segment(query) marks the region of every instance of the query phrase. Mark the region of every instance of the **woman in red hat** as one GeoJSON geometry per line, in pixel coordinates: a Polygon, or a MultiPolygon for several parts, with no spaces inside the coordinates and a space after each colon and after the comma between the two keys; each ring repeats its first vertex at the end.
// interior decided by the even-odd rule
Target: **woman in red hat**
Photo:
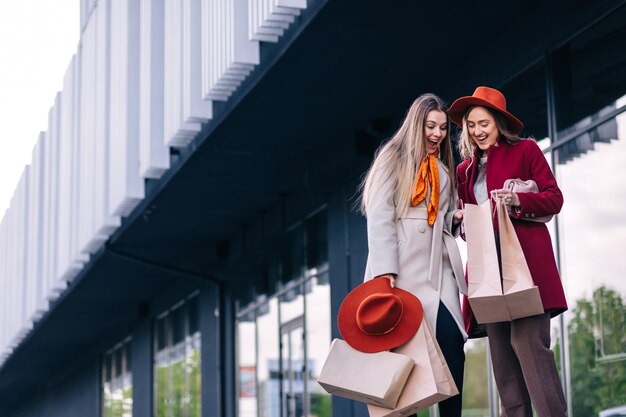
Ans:
{"type": "MultiPolygon", "coordinates": [[[[461,97],[453,103],[448,112],[450,118],[462,128],[458,150],[464,160],[456,169],[459,201],[480,205],[492,195],[503,199],[507,206],[534,282],[539,289],[545,313],[512,321],[486,324],[485,329],[488,337],[496,382],[506,417],[532,417],[532,405],[540,417],[565,417],[567,412],[566,405],[550,343],[550,318],[566,311],[567,305],[555,260],[549,232],[544,223],[529,220],[558,213],[563,203],[563,197],[544,155],[534,140],[519,138],[524,124],[507,110],[505,97],[497,90],[486,87],[478,87],[472,96],[461,97]],[[516,193],[503,187],[506,179],[535,180],[539,192],[516,193]]],[[[464,297],[463,312],[469,337],[484,336],[479,332],[475,333],[476,325],[469,303],[464,297]]]]}
{"type": "MultiPolygon", "coordinates": [[[[452,148],[449,133],[449,122],[443,101],[435,95],[425,93],[414,101],[398,131],[378,151],[363,184],[362,209],[367,218],[368,244],[369,252],[365,279],[387,277],[392,285],[410,292],[419,298],[422,304],[424,317],[436,331],[436,336],[459,391],[462,392],[464,358],[463,345],[466,339],[459,299],[459,287],[465,294],[467,288],[463,273],[461,257],[453,234],[461,219],[454,216],[456,209],[454,186],[452,148]]],[[[461,394],[440,402],[439,408],[441,417],[461,417],[461,394]]]]}

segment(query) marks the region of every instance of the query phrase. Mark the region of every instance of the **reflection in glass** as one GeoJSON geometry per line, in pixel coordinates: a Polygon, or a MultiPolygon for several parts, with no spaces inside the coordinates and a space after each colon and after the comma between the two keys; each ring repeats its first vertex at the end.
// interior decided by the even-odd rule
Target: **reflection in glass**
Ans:
{"type": "Polygon", "coordinates": [[[256,303],[246,303],[246,308],[238,308],[237,323],[237,349],[239,394],[238,417],[330,417],[332,413],[331,398],[316,382],[328,352],[331,335],[331,318],[330,287],[328,275],[328,253],[326,226],[326,212],[322,210],[290,230],[283,241],[290,242],[275,259],[268,262],[268,275],[279,282],[279,292],[272,294],[256,294],[256,303]]]}
{"type": "Polygon", "coordinates": [[[463,411],[469,415],[479,417],[489,417],[489,376],[487,360],[487,338],[480,338],[478,339],[469,339],[465,346],[465,366],[463,390],[463,411]]]}
{"type": "Polygon", "coordinates": [[[241,417],[257,417],[256,362],[255,319],[253,314],[242,316],[237,322],[237,357],[239,373],[238,382],[239,386],[238,405],[238,415],[241,417]]]}
{"type": "Polygon", "coordinates": [[[306,220],[304,227],[306,238],[306,265],[309,272],[313,269],[318,270],[324,269],[327,265],[328,259],[328,244],[326,210],[322,210],[306,220]]]}
{"type": "Polygon", "coordinates": [[[586,119],[589,115],[596,114],[626,93],[626,74],[623,70],[626,66],[626,54],[618,52],[626,50],[626,7],[622,6],[605,18],[554,52],[553,56],[555,88],[555,97],[557,112],[557,123],[560,137],[565,129],[586,119]]]}
{"type": "Polygon", "coordinates": [[[198,324],[198,304],[197,297],[193,297],[179,304],[159,317],[155,324],[155,361],[154,365],[155,385],[155,414],[159,417],[200,417],[201,407],[200,334],[198,324]]]}
{"type": "Polygon", "coordinates": [[[507,109],[510,111],[524,123],[524,130],[521,135],[525,137],[543,138],[548,136],[546,95],[545,74],[545,62],[542,61],[529,68],[502,87],[501,90],[506,97],[507,105],[507,109]]]}
{"type": "Polygon", "coordinates": [[[320,417],[330,417],[332,413],[331,396],[316,382],[329,350],[331,339],[331,297],[328,271],[317,276],[313,277],[307,282],[309,290],[306,295],[306,315],[305,320],[307,360],[308,366],[306,380],[309,404],[308,409],[311,416],[320,417]]]}
{"type": "Polygon", "coordinates": [[[559,231],[561,246],[561,268],[570,309],[566,314],[573,417],[584,417],[598,414],[600,410],[625,404],[626,394],[626,361],[625,316],[626,282],[623,278],[623,253],[626,246],[626,218],[623,213],[626,206],[626,165],[623,160],[626,153],[626,114],[623,113],[599,126],[590,132],[586,132],[574,140],[576,144],[593,142],[594,151],[585,153],[579,151],[576,159],[568,158],[572,149],[565,148],[556,150],[559,160],[568,162],[558,166],[557,177],[565,198],[565,203],[559,218],[559,231]]]}
{"type": "Polygon", "coordinates": [[[258,343],[257,348],[257,373],[258,379],[257,388],[259,417],[280,417],[280,374],[281,372],[279,360],[280,352],[279,353],[278,312],[278,301],[274,296],[265,304],[265,308],[259,310],[257,318],[258,343]]]}
{"type": "Polygon", "coordinates": [[[302,293],[302,283],[288,285],[286,286],[280,296],[280,314],[281,324],[287,323],[295,318],[300,317],[304,314],[304,297],[302,293]]]}
{"type": "Polygon", "coordinates": [[[290,325],[285,328],[281,329],[282,384],[282,417],[301,417],[305,415],[304,404],[304,394],[305,392],[303,375],[306,369],[305,365],[303,340],[304,336],[303,332],[302,321],[298,320],[294,325],[290,325]]]}
{"type": "Polygon", "coordinates": [[[103,395],[102,404],[102,416],[107,417],[132,417],[132,375],[130,359],[130,338],[116,346],[105,354],[103,360],[102,377],[103,375],[102,390],[103,395]]]}

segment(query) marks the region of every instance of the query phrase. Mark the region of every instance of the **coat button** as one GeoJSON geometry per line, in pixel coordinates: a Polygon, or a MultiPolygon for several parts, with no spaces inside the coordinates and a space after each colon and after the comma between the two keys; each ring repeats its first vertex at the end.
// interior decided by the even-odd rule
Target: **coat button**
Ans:
{"type": "Polygon", "coordinates": [[[533,217],[534,219],[535,215],[534,213],[530,215],[532,216],[530,217],[533,217]]]}
{"type": "Polygon", "coordinates": [[[420,233],[424,233],[425,231],[425,226],[421,225],[418,228],[418,229],[420,233]]]}
{"type": "Polygon", "coordinates": [[[529,216],[529,214],[525,214],[525,217],[528,218],[529,216]]]}

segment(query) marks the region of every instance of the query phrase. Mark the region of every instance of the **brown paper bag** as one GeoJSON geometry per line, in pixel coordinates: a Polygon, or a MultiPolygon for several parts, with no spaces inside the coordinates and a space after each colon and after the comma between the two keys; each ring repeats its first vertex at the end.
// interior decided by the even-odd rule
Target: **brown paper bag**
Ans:
{"type": "Polygon", "coordinates": [[[502,269],[503,291],[508,310],[512,320],[544,313],[543,306],[538,287],[534,283],[518,238],[512,223],[508,215],[506,206],[502,200],[496,200],[496,206],[499,229],[502,269]]]}
{"type": "Polygon", "coordinates": [[[506,321],[511,320],[502,289],[492,218],[490,199],[481,205],[465,204],[464,210],[464,224],[467,243],[468,291],[468,300],[478,324],[506,321]]]}
{"type": "Polygon", "coordinates": [[[353,348],[346,342],[340,339],[336,339],[332,342],[329,354],[319,375],[318,382],[328,393],[339,396],[391,409],[395,406],[414,364],[413,359],[404,355],[387,351],[375,353],[364,353],[353,348]]]}
{"type": "Polygon", "coordinates": [[[415,360],[415,365],[408,378],[395,408],[391,410],[373,405],[368,405],[369,417],[399,417],[410,416],[439,402],[459,393],[433,332],[427,321],[423,319],[421,326],[415,336],[407,343],[392,351],[406,355],[415,360]]]}

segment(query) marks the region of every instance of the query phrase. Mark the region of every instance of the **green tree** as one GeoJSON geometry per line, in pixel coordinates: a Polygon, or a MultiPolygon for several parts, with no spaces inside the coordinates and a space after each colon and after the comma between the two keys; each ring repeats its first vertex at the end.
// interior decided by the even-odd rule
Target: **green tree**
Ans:
{"type": "MultiPolygon", "coordinates": [[[[572,312],[573,317],[568,326],[573,417],[585,417],[596,416],[600,410],[611,407],[621,405],[626,402],[626,338],[625,334],[626,312],[623,298],[616,291],[603,287],[595,290],[591,300],[583,299],[578,300],[572,312]]],[[[560,347],[555,353],[560,355],[560,347]]]]}
{"type": "Polygon", "coordinates": [[[467,349],[466,353],[464,377],[463,392],[463,409],[467,411],[472,410],[484,410],[487,415],[489,409],[488,396],[488,373],[486,355],[486,338],[478,339],[467,349]]]}

